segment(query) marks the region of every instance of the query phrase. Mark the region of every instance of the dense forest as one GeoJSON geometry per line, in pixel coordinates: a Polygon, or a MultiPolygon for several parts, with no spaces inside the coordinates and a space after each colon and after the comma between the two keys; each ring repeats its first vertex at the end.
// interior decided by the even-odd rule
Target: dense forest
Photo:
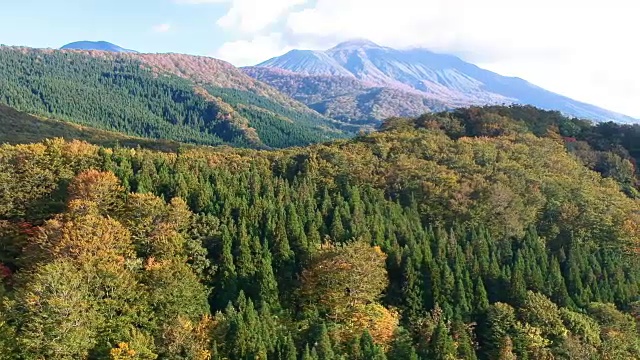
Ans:
{"type": "Polygon", "coordinates": [[[611,122],[594,123],[588,120],[565,117],[560,112],[541,110],[531,106],[489,106],[455,110],[451,112],[435,114],[426,114],[415,120],[398,118],[389,120],[383,127],[400,126],[443,130],[446,134],[455,139],[465,136],[480,137],[506,136],[522,133],[530,133],[540,137],[552,138],[565,144],[568,151],[575,156],[587,167],[619,182],[628,195],[635,198],[640,196],[637,191],[640,181],[637,164],[640,160],[640,124],[622,124],[611,122]]]}
{"type": "Polygon", "coordinates": [[[640,204],[635,198],[634,142],[627,142],[632,133],[612,124],[595,126],[527,107],[475,108],[411,119],[389,119],[378,132],[318,145],[274,151],[222,148],[181,148],[173,152],[91,145],[86,142],[51,139],[32,144],[0,146],[0,359],[284,359],[288,360],[373,359],[639,359],[640,351],[640,204]]]}
{"type": "Polygon", "coordinates": [[[129,136],[121,133],[93,128],[59,120],[31,115],[0,104],[0,144],[25,144],[39,142],[51,138],[61,138],[81,140],[93,144],[109,147],[126,147],[135,148],[139,147],[163,151],[176,151],[189,145],[178,142],[160,139],[153,139],[129,136]]]}
{"type": "MultiPolygon", "coordinates": [[[[238,146],[261,148],[297,146],[344,137],[337,124],[311,111],[305,112],[289,108],[285,114],[278,112],[285,107],[272,100],[246,91],[234,97],[228,96],[228,90],[220,89],[213,95],[191,79],[160,70],[131,55],[116,56],[112,54],[56,51],[1,47],[0,55],[0,103],[21,111],[133,136],[205,145],[228,144],[238,146]],[[226,102],[227,98],[234,101],[233,107],[226,102]]],[[[207,84],[209,91],[216,90],[215,84],[207,84]]]]}

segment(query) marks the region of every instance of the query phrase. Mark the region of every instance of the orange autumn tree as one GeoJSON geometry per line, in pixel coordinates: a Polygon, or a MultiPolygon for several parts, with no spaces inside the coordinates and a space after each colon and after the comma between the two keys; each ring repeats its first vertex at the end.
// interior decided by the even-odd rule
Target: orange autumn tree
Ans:
{"type": "Polygon", "coordinates": [[[46,222],[42,229],[41,234],[33,241],[39,248],[36,254],[49,259],[65,258],[74,260],[83,263],[90,263],[96,261],[104,263],[119,263],[134,256],[133,248],[129,231],[114,219],[100,216],[94,202],[75,200],[70,203],[68,212],[46,222]]]}
{"type": "Polygon", "coordinates": [[[111,172],[102,172],[91,169],[80,173],[71,182],[68,189],[69,197],[69,201],[80,200],[94,202],[101,212],[109,212],[114,210],[121,206],[125,195],[124,190],[120,183],[119,179],[111,172]]]}
{"type": "Polygon", "coordinates": [[[304,307],[308,310],[314,310],[331,323],[331,334],[337,342],[344,342],[359,336],[366,330],[370,333],[376,343],[385,345],[390,342],[398,323],[398,314],[386,308],[378,302],[381,294],[388,285],[388,279],[385,264],[386,256],[379,247],[372,247],[363,241],[355,241],[345,246],[331,246],[322,250],[312,259],[311,263],[302,275],[302,285],[300,293],[304,307]]]}

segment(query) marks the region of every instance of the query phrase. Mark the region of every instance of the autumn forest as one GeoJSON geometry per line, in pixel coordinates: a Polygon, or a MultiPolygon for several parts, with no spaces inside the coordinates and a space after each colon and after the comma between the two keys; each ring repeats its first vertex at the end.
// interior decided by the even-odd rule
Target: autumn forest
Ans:
{"type": "Polygon", "coordinates": [[[0,53],[0,75],[22,67],[32,69],[0,85],[0,123],[4,127],[0,149],[0,359],[211,360],[386,360],[640,359],[640,170],[640,126],[590,122],[527,106],[472,107],[410,118],[391,117],[376,131],[361,131],[292,105],[261,88],[212,87],[203,78],[152,75],[134,55],[118,60],[90,60],[77,54],[46,54],[4,49],[0,53]],[[91,80],[86,90],[87,102],[78,101],[67,91],[81,85],[83,77],[91,80]]]}
{"type": "Polygon", "coordinates": [[[172,153],[125,147],[105,148],[83,142],[55,139],[27,145],[4,145],[0,150],[1,284],[0,359],[638,359],[640,356],[638,327],[640,267],[635,256],[639,237],[633,151],[618,143],[614,148],[597,150],[593,138],[600,129],[570,121],[550,112],[518,107],[474,109],[413,119],[390,119],[380,132],[331,143],[277,151],[203,148],[180,149],[172,153]],[[538,115],[535,129],[525,118],[538,115]]]}

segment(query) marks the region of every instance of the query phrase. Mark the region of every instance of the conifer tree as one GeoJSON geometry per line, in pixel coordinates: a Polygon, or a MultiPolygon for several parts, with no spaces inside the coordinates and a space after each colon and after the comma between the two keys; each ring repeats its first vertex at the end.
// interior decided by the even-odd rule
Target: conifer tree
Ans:
{"type": "Polygon", "coordinates": [[[317,360],[317,354],[314,359],[314,357],[311,352],[310,349],[309,345],[307,344],[305,348],[304,352],[302,356],[302,360],[317,360]]]}
{"type": "Polygon", "coordinates": [[[420,290],[421,286],[417,273],[413,265],[411,257],[408,252],[405,252],[402,265],[403,270],[402,279],[402,298],[404,302],[404,316],[408,319],[417,319],[423,308],[422,300],[423,296],[420,290]]]}
{"type": "Polygon", "coordinates": [[[335,357],[332,344],[327,329],[326,325],[323,323],[317,327],[316,331],[315,340],[316,338],[315,344],[313,348],[317,354],[319,360],[331,360],[335,357]]]}
{"type": "Polygon", "coordinates": [[[278,291],[278,285],[274,275],[271,263],[271,254],[266,244],[264,244],[263,247],[261,259],[261,266],[257,274],[258,279],[257,283],[259,288],[258,293],[259,300],[268,304],[273,309],[279,308],[278,291]]]}
{"type": "Polygon", "coordinates": [[[570,306],[571,302],[565,283],[564,279],[561,272],[560,265],[556,257],[552,257],[550,261],[550,266],[549,273],[547,279],[547,288],[552,299],[555,303],[562,307],[570,306]]]}
{"type": "Polygon", "coordinates": [[[289,335],[284,337],[280,337],[277,348],[277,359],[284,360],[297,360],[297,351],[293,340],[289,335]]]}
{"type": "Polygon", "coordinates": [[[483,313],[489,306],[489,302],[482,278],[478,276],[476,280],[476,283],[474,291],[475,305],[475,309],[477,313],[483,313]]]}
{"type": "Polygon", "coordinates": [[[386,360],[386,356],[381,348],[374,343],[372,338],[368,331],[365,331],[361,337],[359,342],[360,344],[360,355],[362,360],[386,360]]]}
{"type": "Polygon", "coordinates": [[[436,360],[452,360],[456,358],[456,349],[454,341],[450,334],[448,329],[446,325],[442,319],[436,327],[433,335],[430,342],[429,348],[429,352],[432,358],[436,360]]]}
{"type": "Polygon", "coordinates": [[[524,264],[522,258],[518,256],[513,269],[511,273],[510,284],[510,294],[511,300],[514,304],[519,305],[523,303],[527,296],[527,290],[524,275],[524,264]]]}
{"type": "Polygon", "coordinates": [[[331,239],[335,242],[339,243],[345,240],[345,231],[343,226],[342,217],[337,208],[334,212],[331,223],[330,232],[331,239]]]}
{"type": "Polygon", "coordinates": [[[391,347],[387,356],[388,359],[399,359],[414,360],[418,360],[418,356],[415,349],[413,345],[413,340],[410,333],[403,328],[398,328],[394,335],[394,339],[391,345],[391,347]]]}
{"type": "Polygon", "coordinates": [[[238,287],[236,269],[232,252],[233,247],[231,233],[226,225],[221,225],[221,241],[222,250],[220,256],[219,268],[216,273],[216,279],[215,283],[219,284],[214,295],[217,300],[218,308],[220,309],[226,307],[228,304],[236,299],[238,292],[238,287]]]}
{"type": "Polygon", "coordinates": [[[456,346],[457,359],[466,360],[476,360],[477,358],[473,344],[468,327],[460,321],[455,321],[452,325],[452,331],[455,338],[456,346]]]}

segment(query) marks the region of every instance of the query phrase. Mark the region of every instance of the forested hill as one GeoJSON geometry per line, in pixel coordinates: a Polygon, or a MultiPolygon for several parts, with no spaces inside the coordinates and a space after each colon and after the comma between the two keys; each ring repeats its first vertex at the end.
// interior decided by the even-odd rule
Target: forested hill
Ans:
{"type": "Polygon", "coordinates": [[[640,198],[640,172],[637,165],[640,161],[640,124],[621,124],[612,122],[596,123],[586,120],[563,116],[560,112],[543,110],[530,106],[513,105],[508,107],[500,106],[474,107],[436,114],[426,114],[416,119],[396,118],[389,120],[383,125],[383,129],[410,127],[441,130],[454,139],[465,137],[479,137],[512,136],[516,134],[532,134],[537,136],[550,138],[564,144],[567,150],[578,159],[582,164],[606,177],[613,178],[620,184],[627,195],[634,198],[640,198]]]}
{"type": "Polygon", "coordinates": [[[354,124],[377,125],[383,120],[393,116],[418,116],[424,113],[449,109],[449,105],[418,93],[390,87],[376,87],[352,77],[346,76],[306,75],[276,68],[260,67],[246,67],[241,70],[251,76],[270,85],[284,93],[302,102],[311,108],[329,117],[354,124]]]}
{"type": "Polygon", "coordinates": [[[340,124],[323,117],[270,88],[250,78],[228,64],[212,59],[169,54],[122,54],[94,51],[63,51],[2,47],[0,53],[0,102],[21,111],[45,116],[133,136],[209,145],[227,144],[261,148],[270,147],[274,148],[308,144],[344,136],[340,124]]]}
{"type": "Polygon", "coordinates": [[[116,132],[97,129],[68,122],[43,117],[39,117],[24,113],[0,104],[0,144],[25,144],[37,142],[53,138],[60,138],[81,140],[93,144],[110,147],[124,147],[135,148],[139,147],[161,151],[174,152],[188,145],[173,141],[129,136],[116,132]]]}
{"type": "Polygon", "coordinates": [[[640,359],[640,203],[624,191],[620,179],[590,170],[569,144],[584,142],[591,147],[623,136],[598,127],[577,131],[575,141],[561,137],[568,120],[528,108],[476,108],[412,119],[391,119],[377,132],[331,143],[274,151],[222,148],[183,149],[175,153],[100,147],[76,141],[48,140],[32,145],[0,146],[0,359],[285,359],[289,360],[478,359],[640,359]]]}

